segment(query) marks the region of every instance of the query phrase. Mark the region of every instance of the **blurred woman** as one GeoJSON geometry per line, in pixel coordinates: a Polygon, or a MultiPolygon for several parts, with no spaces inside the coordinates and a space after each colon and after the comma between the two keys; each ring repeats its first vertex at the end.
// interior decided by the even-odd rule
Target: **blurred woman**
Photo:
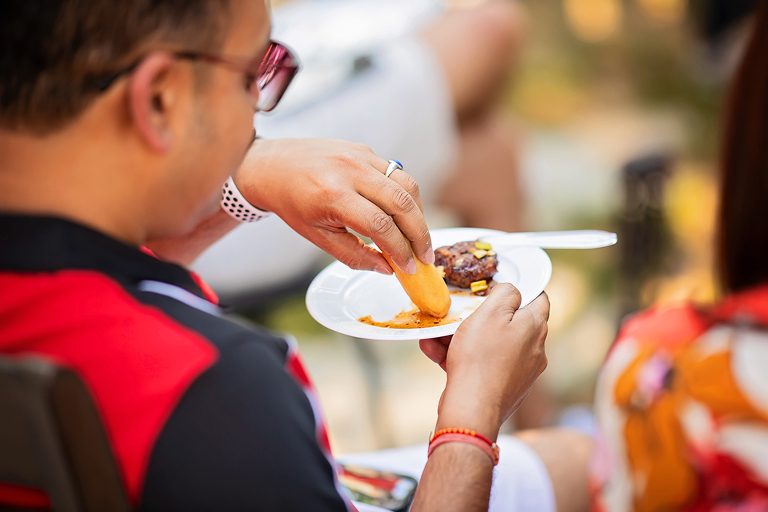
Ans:
{"type": "Polygon", "coordinates": [[[768,511],[768,65],[768,2],[760,1],[754,21],[753,34],[734,84],[727,114],[721,166],[721,200],[718,230],[719,277],[726,297],[714,307],[700,308],[693,305],[659,308],[639,314],[624,325],[602,371],[595,400],[600,433],[592,470],[592,483],[595,511],[658,511],[768,511]]]}

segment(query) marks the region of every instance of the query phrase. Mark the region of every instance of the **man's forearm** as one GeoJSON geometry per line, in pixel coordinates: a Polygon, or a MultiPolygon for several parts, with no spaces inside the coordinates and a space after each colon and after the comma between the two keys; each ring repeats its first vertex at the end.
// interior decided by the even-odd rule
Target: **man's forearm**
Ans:
{"type": "Polygon", "coordinates": [[[191,232],[186,235],[177,238],[147,241],[146,246],[162,259],[171,262],[187,267],[205,250],[237,226],[239,222],[220,209],[217,213],[202,222],[191,232]]]}
{"type": "Polygon", "coordinates": [[[438,446],[430,457],[421,478],[411,512],[429,512],[433,511],[448,512],[478,512],[487,510],[489,503],[493,465],[488,455],[476,447],[461,442],[451,442],[438,446]]]}

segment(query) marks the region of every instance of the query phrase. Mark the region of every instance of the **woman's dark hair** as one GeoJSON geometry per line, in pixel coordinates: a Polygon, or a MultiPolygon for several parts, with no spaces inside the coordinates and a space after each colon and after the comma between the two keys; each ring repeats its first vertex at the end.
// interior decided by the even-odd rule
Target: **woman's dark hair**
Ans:
{"type": "Polygon", "coordinates": [[[751,39],[734,82],[727,111],[721,162],[721,194],[717,243],[719,272],[722,286],[726,292],[734,292],[762,283],[768,283],[768,1],[762,0],[758,4],[753,23],[751,39]]]}
{"type": "Polygon", "coordinates": [[[229,27],[229,0],[0,0],[0,128],[44,134],[57,130],[76,118],[100,92],[93,82],[125,66],[144,48],[150,45],[178,47],[183,50],[214,51],[223,43],[229,27]]]}

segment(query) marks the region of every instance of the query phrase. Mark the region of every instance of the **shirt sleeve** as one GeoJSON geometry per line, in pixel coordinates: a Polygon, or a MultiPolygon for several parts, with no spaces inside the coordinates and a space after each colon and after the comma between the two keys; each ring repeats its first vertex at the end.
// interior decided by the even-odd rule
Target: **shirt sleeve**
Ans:
{"type": "Polygon", "coordinates": [[[315,418],[308,398],[286,371],[284,354],[272,339],[260,340],[260,333],[240,333],[236,341],[227,343],[221,350],[220,359],[191,385],[168,420],[152,452],[142,497],[141,511],[204,510],[221,511],[264,510],[297,511],[347,511],[346,504],[336,489],[333,466],[321,451],[315,433],[315,418]]]}

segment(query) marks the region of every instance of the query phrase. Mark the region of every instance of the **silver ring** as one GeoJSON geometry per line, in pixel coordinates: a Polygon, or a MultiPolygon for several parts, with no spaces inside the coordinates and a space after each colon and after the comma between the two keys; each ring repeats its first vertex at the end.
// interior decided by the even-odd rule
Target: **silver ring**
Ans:
{"type": "Polygon", "coordinates": [[[389,164],[387,169],[385,173],[385,177],[389,178],[392,173],[396,170],[403,170],[403,166],[402,165],[399,161],[393,160],[389,160],[388,162],[389,164]]]}

